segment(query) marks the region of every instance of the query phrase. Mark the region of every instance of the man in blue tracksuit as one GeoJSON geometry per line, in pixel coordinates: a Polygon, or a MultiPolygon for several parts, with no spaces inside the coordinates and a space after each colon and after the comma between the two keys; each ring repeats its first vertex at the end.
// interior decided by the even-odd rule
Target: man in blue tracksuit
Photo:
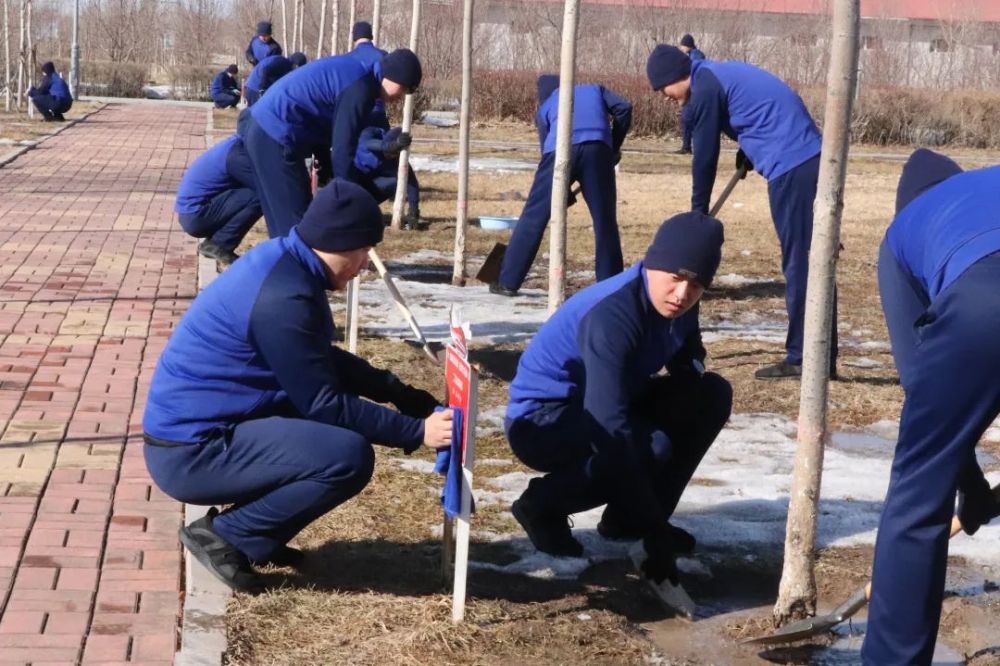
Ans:
{"type": "Polygon", "coordinates": [[[29,97],[36,108],[43,116],[45,121],[65,121],[63,114],[71,108],[73,101],[69,88],[63,79],[58,75],[52,62],[47,62],[42,65],[43,78],[39,86],[30,88],[28,92],[29,97]]]}
{"type": "MultiPolygon", "coordinates": [[[[375,45],[373,41],[373,27],[368,21],[358,21],[352,28],[351,36],[352,46],[351,55],[357,58],[367,66],[374,67],[382,62],[387,52],[375,45]]],[[[384,103],[380,97],[375,103],[368,121],[368,125],[387,130],[391,129],[387,117],[384,103]]]]}
{"type": "MultiPolygon", "coordinates": [[[[623,263],[616,213],[616,184],[614,168],[620,158],[620,151],[632,121],[632,104],[600,85],[577,85],[574,90],[573,122],[570,182],[579,181],[593,222],[596,245],[596,277],[599,282],[621,272],[623,263]]],[[[490,285],[490,292],[506,296],[516,296],[535,258],[550,217],[558,115],[559,77],[552,75],[543,75],[538,78],[539,108],[535,120],[538,131],[542,157],[536,172],[533,184],[503,260],[498,281],[490,285]]]]}
{"type": "Polygon", "coordinates": [[[297,564],[303,555],[286,543],[312,521],[359,493],[371,479],[374,463],[373,442],[412,452],[423,444],[436,448],[449,445],[452,427],[450,410],[433,413],[438,403],[429,393],[407,386],[389,372],[373,368],[366,361],[331,345],[334,328],[326,291],[343,289],[368,263],[368,251],[381,240],[384,228],[378,205],[361,187],[338,179],[320,190],[301,222],[286,236],[258,245],[197,296],[163,350],[152,379],[143,420],[145,460],[152,478],[165,493],[180,501],[204,505],[231,505],[181,528],[180,539],[194,556],[230,587],[255,592],[261,583],[250,563],[297,564]],[[396,404],[398,412],[378,403],[396,404]]]}
{"type": "Polygon", "coordinates": [[[584,549],[572,536],[566,520],[568,515],[608,503],[598,529],[605,538],[642,539],[658,574],[649,576],[658,583],[668,576],[677,585],[673,554],[694,549],[694,537],[667,523],[696,468],[730,415],[732,395],[730,384],[719,375],[704,372],[705,350],[701,343],[696,304],[718,268],[723,238],[722,223],[699,212],[676,215],[660,227],[644,258],[630,269],[575,294],[548,320],[523,353],[511,386],[505,428],[512,450],[523,463],[546,474],[533,480],[511,509],[537,549],[558,556],[580,556],[584,549]],[[666,367],[670,375],[657,374],[666,367]]]}
{"type": "Polygon", "coordinates": [[[194,161],[184,174],[178,189],[175,209],[182,227],[191,236],[205,239],[199,246],[199,254],[229,265],[239,257],[234,251],[246,234],[261,216],[260,203],[255,191],[255,182],[251,164],[239,137],[231,136],[213,146],[194,161]]]}
{"type": "Polygon", "coordinates": [[[279,79],[298,67],[305,65],[308,59],[302,52],[297,52],[287,57],[280,55],[268,56],[260,61],[254,68],[244,84],[245,95],[248,106],[252,106],[263,95],[265,91],[279,79]]]}
{"type": "Polygon", "coordinates": [[[266,58],[273,55],[282,55],[283,51],[281,45],[272,37],[273,29],[271,21],[259,21],[256,26],[256,34],[249,43],[245,53],[247,59],[251,66],[255,66],[260,62],[266,58]]]}
{"type": "MultiPolygon", "coordinates": [[[[647,63],[647,74],[653,89],[688,107],[694,140],[692,210],[707,212],[716,175],[720,149],[720,136],[724,133],[739,144],[737,167],[754,168],[767,179],[771,212],[782,251],[782,268],[786,283],[785,297],[789,323],[785,359],[777,364],[759,369],[754,376],[764,379],[801,376],[805,302],[809,251],[813,226],[813,206],[817,185],[821,136],[800,97],[786,84],[768,72],[741,62],[694,61],[676,47],[661,44],[654,49],[647,63]]],[[[834,377],[837,351],[835,305],[830,365],[834,377]]]]}
{"type": "Polygon", "coordinates": [[[407,49],[397,49],[380,63],[369,65],[350,55],[325,57],[296,69],[276,82],[267,94],[239,117],[238,133],[244,141],[253,164],[266,223],[271,237],[284,236],[301,218],[311,199],[310,178],[303,160],[313,153],[334,177],[357,181],[359,176],[353,164],[359,138],[366,125],[376,100],[395,101],[416,89],[421,79],[421,66],[417,56],[407,49]]]}
{"type": "Polygon", "coordinates": [[[241,96],[239,85],[235,78],[238,72],[238,68],[236,64],[232,64],[217,74],[211,82],[209,92],[216,108],[235,108],[239,103],[241,96]]]}
{"type": "MultiPolygon", "coordinates": [[[[682,147],[676,151],[676,154],[692,154],[692,131],[690,115],[691,105],[683,105],[681,113],[682,147]]],[[[693,61],[706,59],[704,53],[696,47],[694,39],[691,34],[686,34],[681,37],[679,48],[693,61]]]]}
{"type": "MultiPolygon", "coordinates": [[[[379,127],[368,127],[361,134],[354,163],[356,169],[363,179],[360,183],[381,203],[395,196],[398,179],[399,152],[409,144],[405,139],[401,140],[402,132],[398,127],[387,131],[379,127]]],[[[406,188],[408,208],[405,221],[408,227],[415,229],[419,224],[419,208],[420,194],[419,183],[413,169],[409,168],[406,188]]]]}
{"type": "Polygon", "coordinates": [[[937,634],[945,582],[949,528],[958,490],[958,518],[969,535],[1000,513],[1000,504],[993,496],[975,457],[975,446],[1000,412],[1000,288],[1000,165],[964,173],[952,160],[923,148],[915,152],[904,167],[897,192],[896,217],[886,232],[878,263],[879,288],[895,360],[905,396],[891,476],[876,543],[867,636],[861,653],[866,664],[882,666],[931,664],[937,634]]]}

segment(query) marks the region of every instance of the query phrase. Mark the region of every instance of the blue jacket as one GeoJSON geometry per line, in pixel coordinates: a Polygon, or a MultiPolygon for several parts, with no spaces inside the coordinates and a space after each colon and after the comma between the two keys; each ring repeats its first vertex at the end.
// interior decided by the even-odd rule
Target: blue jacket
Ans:
{"type": "Polygon", "coordinates": [[[296,69],[276,82],[271,90],[248,110],[256,122],[273,140],[304,157],[318,146],[331,146],[333,176],[356,181],[357,175],[353,166],[358,140],[381,89],[381,67],[364,64],[350,54],[321,58],[296,69]]]}
{"type": "Polygon", "coordinates": [[[706,58],[703,52],[696,48],[691,50],[688,54],[689,57],[692,61],[705,60],[706,58]]]}
{"type": "Polygon", "coordinates": [[[769,182],[820,153],[821,136],[802,100],[787,84],[768,72],[745,63],[701,60],[692,62],[689,118],[692,126],[694,144],[692,206],[693,210],[707,213],[717,168],[722,133],[737,141],[757,169],[769,182]]]}
{"type": "MultiPolygon", "coordinates": [[[[381,63],[387,52],[377,47],[371,41],[360,43],[348,53],[358,59],[367,66],[378,71],[381,78],[381,63]]],[[[385,109],[384,103],[379,95],[372,109],[371,116],[367,122],[372,126],[379,127],[386,130],[390,128],[385,109]]]]}
{"type": "MultiPolygon", "coordinates": [[[[921,285],[930,303],[958,277],[981,258],[1000,251],[1000,169],[1000,165],[952,175],[920,194],[901,209],[886,232],[886,242],[899,263],[921,285]]],[[[904,172],[900,186],[902,190],[908,176],[919,176],[904,172]]]]}
{"type": "Polygon", "coordinates": [[[67,84],[57,73],[44,75],[38,87],[35,88],[34,95],[48,95],[52,97],[56,100],[63,103],[71,103],[73,99],[67,84]]]}
{"type": "Polygon", "coordinates": [[[295,69],[293,63],[287,58],[281,55],[273,55],[260,60],[250,73],[245,83],[247,89],[262,92],[268,88],[279,79],[295,69]]]}
{"type": "Polygon", "coordinates": [[[173,442],[197,443],[239,422],[277,415],[308,419],[352,430],[372,441],[414,451],[423,441],[423,422],[370,401],[387,401],[394,376],[370,366],[365,360],[330,345],[334,327],[326,292],[328,282],[324,265],[293,229],[288,236],[258,244],[197,297],[161,353],[150,387],[143,423],[146,434],[173,442]]]}
{"type": "Polygon", "coordinates": [[[262,42],[258,36],[254,36],[250,42],[245,52],[245,56],[250,64],[255,66],[266,58],[273,55],[283,55],[283,50],[279,43],[273,39],[268,43],[262,42]]]}
{"type": "Polygon", "coordinates": [[[354,161],[355,168],[361,173],[368,175],[378,175],[382,173],[389,175],[396,175],[398,168],[398,159],[389,159],[384,154],[387,131],[380,127],[368,127],[361,133],[354,161]]]}
{"type": "Polygon", "coordinates": [[[240,188],[256,189],[251,162],[248,158],[241,140],[234,135],[214,145],[196,159],[185,172],[178,188],[174,211],[179,214],[194,214],[215,197],[225,191],[240,188]]]}
{"type": "Polygon", "coordinates": [[[223,70],[216,75],[211,82],[209,92],[212,97],[224,92],[239,91],[239,86],[235,78],[230,75],[227,70],[223,70]]]}
{"type": "MultiPolygon", "coordinates": [[[[604,142],[615,151],[619,150],[631,125],[632,117],[632,104],[623,98],[599,85],[577,85],[574,89],[572,145],[594,141],[604,142]],[[612,121],[609,127],[609,113],[612,121]]],[[[542,155],[555,151],[557,134],[556,130],[558,119],[558,87],[540,104],[535,120],[538,131],[542,155]]]]}

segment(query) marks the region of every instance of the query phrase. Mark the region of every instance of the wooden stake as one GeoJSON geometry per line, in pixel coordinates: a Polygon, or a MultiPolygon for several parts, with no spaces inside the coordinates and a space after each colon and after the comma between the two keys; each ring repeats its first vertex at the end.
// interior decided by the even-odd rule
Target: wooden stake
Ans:
{"type": "Polygon", "coordinates": [[[359,307],[360,285],[360,277],[355,277],[348,285],[347,293],[346,316],[346,322],[348,350],[353,354],[357,354],[357,346],[359,323],[359,307]]]}
{"type": "Polygon", "coordinates": [[[797,448],[785,539],[784,564],[774,616],[779,623],[816,614],[816,590],[814,568],[818,509],[827,425],[829,367],[834,293],[846,168],[849,149],[849,130],[857,73],[860,15],[859,0],[839,0],[833,3],[832,41],[820,168],[815,208],[816,214],[809,259],[809,277],[806,296],[804,361],[801,385],[797,448]]]}
{"type": "Polygon", "coordinates": [[[382,0],[373,0],[373,6],[372,13],[373,11],[372,23],[373,41],[376,45],[380,43],[381,12],[382,0]]]}
{"type": "Polygon", "coordinates": [[[464,0],[462,44],[463,62],[460,119],[458,179],[456,229],[452,284],[463,287],[465,283],[466,253],[466,230],[468,219],[468,197],[470,121],[472,86],[472,32],[474,9],[474,0],[464,0]]]}
{"type": "Polygon", "coordinates": [[[576,34],[579,20],[579,0],[566,0],[563,19],[557,135],[554,168],[551,205],[548,309],[551,315],[564,301],[565,276],[567,201],[569,188],[571,140],[575,78],[576,34]]]}
{"type": "Polygon", "coordinates": [[[455,555],[452,620],[456,624],[464,621],[467,586],[469,545],[471,524],[473,470],[475,451],[475,438],[477,414],[478,374],[473,368],[469,380],[469,401],[466,417],[468,421],[466,446],[464,451],[462,472],[463,478],[460,505],[460,513],[457,519],[457,529],[455,555]]]}
{"type": "MultiPolygon", "coordinates": [[[[397,186],[395,194],[392,217],[392,228],[398,230],[402,228],[402,223],[409,171],[408,159],[410,152],[407,148],[399,153],[397,177],[397,186]]],[[[413,0],[412,6],[411,29],[409,47],[411,51],[417,52],[417,48],[421,8],[421,0],[413,0]]],[[[405,97],[401,128],[404,133],[411,133],[414,100],[413,95],[409,94],[405,97]]]]}

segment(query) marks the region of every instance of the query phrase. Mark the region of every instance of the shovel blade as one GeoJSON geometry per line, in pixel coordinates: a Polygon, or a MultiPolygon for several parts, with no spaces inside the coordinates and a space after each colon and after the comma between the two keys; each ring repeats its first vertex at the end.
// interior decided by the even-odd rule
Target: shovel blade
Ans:
{"type": "Polygon", "coordinates": [[[507,245],[500,243],[496,243],[489,253],[476,276],[478,281],[488,284],[495,282],[499,279],[500,271],[505,253],[507,249],[507,245]]]}
{"type": "Polygon", "coordinates": [[[427,342],[423,344],[419,341],[411,339],[405,339],[405,344],[421,350],[430,361],[444,365],[446,355],[446,351],[443,343],[437,342],[427,342]]]}
{"type": "Polygon", "coordinates": [[[769,645],[787,643],[805,639],[827,633],[840,623],[838,619],[830,615],[825,615],[806,619],[792,623],[768,635],[741,641],[742,644],[752,644],[769,645]]]}

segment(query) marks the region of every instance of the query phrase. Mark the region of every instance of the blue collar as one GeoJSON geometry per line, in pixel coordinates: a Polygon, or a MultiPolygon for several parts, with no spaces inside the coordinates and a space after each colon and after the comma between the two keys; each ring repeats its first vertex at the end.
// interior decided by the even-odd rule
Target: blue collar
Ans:
{"type": "Polygon", "coordinates": [[[332,290],[327,274],[325,265],[313,249],[304,242],[297,233],[297,229],[293,227],[287,236],[281,239],[284,249],[299,261],[311,276],[321,283],[324,290],[332,290]]]}

